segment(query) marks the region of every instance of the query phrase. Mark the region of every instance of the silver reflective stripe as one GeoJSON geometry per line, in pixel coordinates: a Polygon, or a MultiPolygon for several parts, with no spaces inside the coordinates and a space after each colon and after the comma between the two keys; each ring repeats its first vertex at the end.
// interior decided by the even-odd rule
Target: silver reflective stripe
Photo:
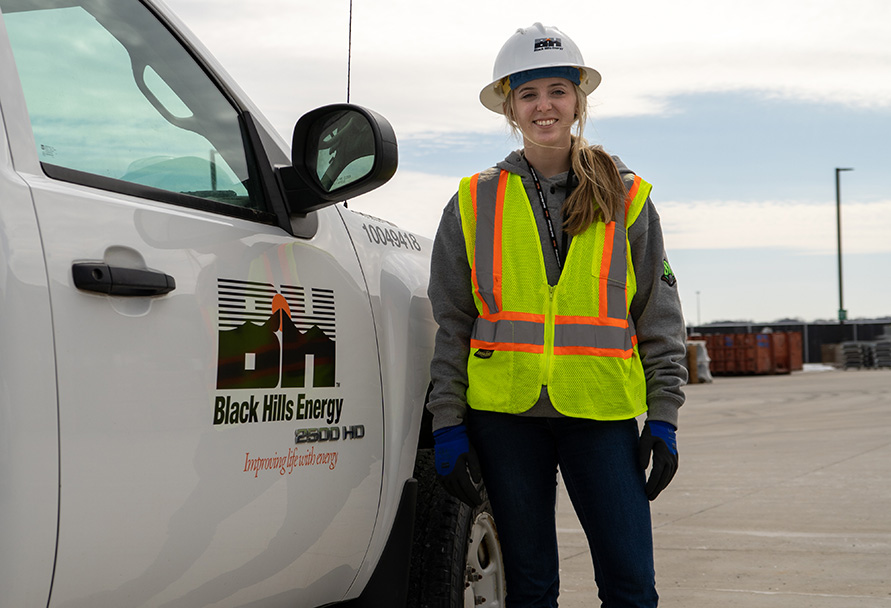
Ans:
{"type": "Polygon", "coordinates": [[[497,194],[499,172],[488,172],[480,173],[476,195],[477,207],[477,218],[474,261],[480,297],[488,308],[490,315],[499,312],[498,304],[494,294],[494,249],[496,236],[495,231],[496,200],[497,194]]]}
{"type": "Polygon", "coordinates": [[[473,327],[472,339],[492,343],[526,344],[540,346],[544,346],[544,324],[527,321],[508,320],[490,321],[482,317],[478,317],[473,327]]]}
{"type": "Polygon", "coordinates": [[[607,288],[607,317],[614,319],[625,319],[628,315],[626,296],[627,267],[626,260],[626,235],[624,227],[624,217],[620,216],[615,222],[607,288]]]}
{"type": "Polygon", "coordinates": [[[602,326],[583,324],[558,324],[555,328],[554,348],[567,347],[578,347],[608,349],[628,350],[632,348],[631,335],[625,327],[602,326]]]}

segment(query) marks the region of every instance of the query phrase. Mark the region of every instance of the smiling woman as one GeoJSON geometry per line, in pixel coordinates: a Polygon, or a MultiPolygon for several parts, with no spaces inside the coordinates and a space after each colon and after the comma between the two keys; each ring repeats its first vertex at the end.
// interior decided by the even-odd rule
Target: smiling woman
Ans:
{"type": "Polygon", "coordinates": [[[485,108],[504,115],[524,146],[493,167],[464,179],[443,213],[434,245],[429,292],[439,329],[431,368],[433,384],[428,409],[432,411],[437,473],[445,489],[471,507],[490,501],[502,546],[508,600],[513,607],[556,605],[559,583],[554,515],[556,476],[558,465],[588,537],[602,605],[656,607],[649,504],[670,482],[678,465],[675,432],[686,373],[680,362],[685,353],[684,327],[675,280],[665,257],[659,217],[649,196],[650,185],[601,148],[589,146],[581,134],[587,116],[587,96],[601,80],[597,71],[585,65],[576,44],[560,30],[537,23],[514,33],[496,57],[492,81],[479,94],[485,108]],[[646,422],[639,436],[636,417],[646,413],[646,422]]]}

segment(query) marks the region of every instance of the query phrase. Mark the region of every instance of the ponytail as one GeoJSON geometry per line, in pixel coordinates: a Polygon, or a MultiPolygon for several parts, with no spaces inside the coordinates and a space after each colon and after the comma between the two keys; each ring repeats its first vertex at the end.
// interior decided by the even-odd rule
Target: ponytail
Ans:
{"type": "Polygon", "coordinates": [[[600,217],[605,222],[609,222],[624,214],[625,186],[613,159],[599,146],[589,146],[580,134],[573,137],[571,152],[572,169],[579,181],[578,185],[563,203],[564,230],[574,237],[583,232],[600,217]]]}

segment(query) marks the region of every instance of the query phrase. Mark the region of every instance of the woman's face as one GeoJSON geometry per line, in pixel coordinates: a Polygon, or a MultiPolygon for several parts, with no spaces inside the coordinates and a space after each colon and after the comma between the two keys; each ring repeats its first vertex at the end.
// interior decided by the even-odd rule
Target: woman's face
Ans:
{"type": "Polygon", "coordinates": [[[575,121],[577,98],[575,87],[570,81],[562,78],[542,78],[525,83],[513,91],[512,100],[514,115],[527,146],[531,144],[546,147],[569,147],[571,138],[571,128],[575,121]]]}

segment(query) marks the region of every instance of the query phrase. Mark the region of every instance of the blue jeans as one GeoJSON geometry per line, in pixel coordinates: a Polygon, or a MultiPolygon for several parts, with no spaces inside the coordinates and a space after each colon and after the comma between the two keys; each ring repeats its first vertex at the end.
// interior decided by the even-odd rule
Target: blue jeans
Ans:
{"type": "Polygon", "coordinates": [[[563,476],[572,504],[586,534],[592,557],[599,598],[603,608],[649,608],[657,606],[650,511],[645,491],[645,477],[637,461],[638,428],[635,420],[604,422],[573,418],[538,418],[468,410],[468,428],[470,440],[478,455],[503,551],[508,608],[556,608],[559,591],[559,563],[555,516],[557,467],[563,476]]]}

